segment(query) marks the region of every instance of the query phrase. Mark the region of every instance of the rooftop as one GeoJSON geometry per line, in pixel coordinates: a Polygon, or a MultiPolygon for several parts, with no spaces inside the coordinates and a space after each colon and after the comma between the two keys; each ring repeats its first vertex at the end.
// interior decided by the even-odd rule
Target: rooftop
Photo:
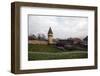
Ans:
{"type": "Polygon", "coordinates": [[[48,33],[49,34],[53,34],[51,27],[50,26],[48,33]]]}

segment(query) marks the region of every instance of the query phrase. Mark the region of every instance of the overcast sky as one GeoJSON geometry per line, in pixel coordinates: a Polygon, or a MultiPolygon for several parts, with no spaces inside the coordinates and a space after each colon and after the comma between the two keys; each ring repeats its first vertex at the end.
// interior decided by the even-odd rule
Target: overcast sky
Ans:
{"type": "Polygon", "coordinates": [[[40,34],[44,34],[46,37],[47,39],[47,35],[49,28],[50,27],[51,27],[53,32],[53,37],[56,38],[67,39],[65,38],[74,37],[83,38],[87,36],[88,34],[88,18],[86,17],[76,17],[62,16],[64,17],[60,16],[43,16],[29,15],[29,19],[28,22],[29,20],[28,24],[29,23],[28,27],[29,25],[28,32],[29,30],[28,34],[30,35],[34,34],[36,35],[40,33],[40,34]]]}

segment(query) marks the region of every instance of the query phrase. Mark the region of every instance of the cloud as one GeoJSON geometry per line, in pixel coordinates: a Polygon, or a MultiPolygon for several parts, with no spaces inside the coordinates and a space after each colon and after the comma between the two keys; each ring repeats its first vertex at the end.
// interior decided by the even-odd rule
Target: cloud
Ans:
{"type": "Polygon", "coordinates": [[[52,28],[54,35],[53,33],[54,38],[61,38],[63,39],[71,37],[76,37],[83,38],[88,35],[88,18],[86,17],[72,17],[64,16],[66,17],[58,16],[40,16],[30,15],[29,18],[29,26],[28,24],[29,28],[29,35],[33,34],[38,35],[36,34],[41,33],[45,34],[45,35],[47,39],[47,34],[50,26],[52,28]]]}

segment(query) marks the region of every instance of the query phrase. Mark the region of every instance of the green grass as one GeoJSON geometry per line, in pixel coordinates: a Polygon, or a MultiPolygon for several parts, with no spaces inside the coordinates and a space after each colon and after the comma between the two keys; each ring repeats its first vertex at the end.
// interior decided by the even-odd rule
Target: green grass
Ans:
{"type": "Polygon", "coordinates": [[[62,50],[57,48],[53,45],[35,45],[29,44],[28,49],[29,50],[28,55],[28,60],[47,60],[60,59],[74,59],[78,58],[76,59],[83,58],[87,58],[88,56],[87,51],[83,51],[75,50],[72,51],[71,49],[71,51],[66,49],[67,50],[62,51],[62,50]]]}
{"type": "Polygon", "coordinates": [[[34,45],[30,44],[28,45],[28,49],[29,51],[38,52],[61,52],[61,50],[57,48],[53,45],[34,45]]]}

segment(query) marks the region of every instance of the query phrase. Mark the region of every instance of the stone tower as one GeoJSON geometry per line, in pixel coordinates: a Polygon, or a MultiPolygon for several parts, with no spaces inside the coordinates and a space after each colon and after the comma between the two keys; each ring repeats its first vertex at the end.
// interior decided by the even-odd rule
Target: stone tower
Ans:
{"type": "Polygon", "coordinates": [[[48,33],[48,44],[53,44],[53,33],[51,28],[50,26],[48,33]]]}

